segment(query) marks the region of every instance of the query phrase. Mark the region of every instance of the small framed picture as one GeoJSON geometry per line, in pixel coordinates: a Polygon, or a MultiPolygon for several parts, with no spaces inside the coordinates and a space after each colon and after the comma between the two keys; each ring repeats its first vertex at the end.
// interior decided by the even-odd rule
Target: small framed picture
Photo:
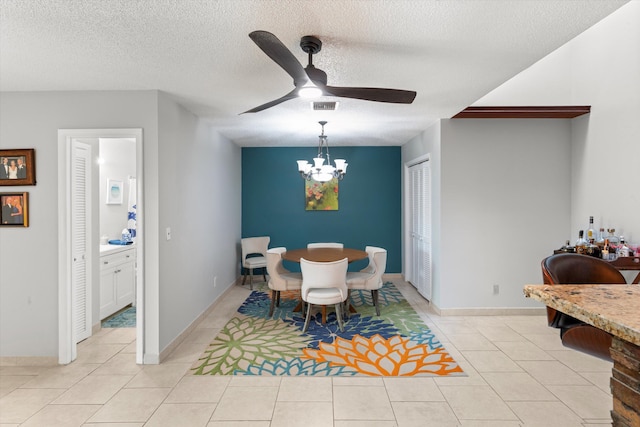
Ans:
{"type": "Polygon", "coordinates": [[[17,192],[15,193],[0,193],[0,203],[1,207],[0,222],[0,226],[11,226],[28,227],[28,192],[17,192]]]}
{"type": "Polygon", "coordinates": [[[123,204],[123,181],[119,180],[107,179],[107,193],[106,204],[123,204]]]}
{"type": "Polygon", "coordinates": [[[0,150],[0,186],[21,185],[36,185],[35,174],[35,149],[15,149],[13,150],[0,150]]]}

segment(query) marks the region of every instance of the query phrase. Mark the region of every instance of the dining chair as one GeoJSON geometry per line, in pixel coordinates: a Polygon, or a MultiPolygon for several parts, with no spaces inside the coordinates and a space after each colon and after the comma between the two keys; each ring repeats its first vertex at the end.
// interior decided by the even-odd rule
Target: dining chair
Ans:
{"type": "MultiPolygon", "coordinates": [[[[626,279],[616,268],[605,261],[591,256],[571,253],[554,254],[544,259],[541,264],[543,276],[543,283],[551,285],[578,284],[626,284],[626,279]]],[[[560,329],[561,342],[565,346],[598,357],[605,360],[612,361],[610,351],[612,337],[609,333],[547,306],[547,318],[549,326],[560,329]]]]}
{"type": "Polygon", "coordinates": [[[259,237],[241,238],[242,260],[242,265],[244,269],[244,274],[242,283],[243,287],[246,281],[247,273],[250,273],[250,289],[253,290],[253,286],[252,282],[253,276],[253,270],[257,268],[263,268],[263,277],[265,282],[267,281],[266,276],[266,272],[267,262],[266,258],[268,247],[270,240],[270,236],[263,236],[259,237]]]}
{"type": "MultiPolygon", "coordinates": [[[[383,285],[382,276],[386,269],[387,253],[386,249],[372,246],[366,246],[365,249],[368,255],[369,263],[365,268],[357,272],[348,272],[346,276],[346,281],[349,291],[354,290],[371,290],[372,302],[376,310],[376,315],[380,317],[379,294],[379,290],[383,285]]],[[[349,299],[347,302],[347,311],[349,308],[349,299]]]]}
{"type": "Polygon", "coordinates": [[[268,286],[271,290],[271,301],[269,313],[269,317],[273,317],[274,308],[280,304],[280,295],[281,291],[287,291],[300,290],[302,285],[302,274],[292,272],[284,268],[282,260],[282,253],[286,251],[285,247],[270,248],[267,252],[267,272],[269,276],[268,286]]]}
{"type": "Polygon", "coordinates": [[[306,307],[306,318],[302,332],[306,332],[310,320],[312,305],[316,305],[325,306],[335,304],[336,315],[340,331],[343,331],[343,319],[342,306],[348,295],[348,290],[346,284],[346,274],[348,266],[348,258],[332,262],[315,262],[306,260],[301,257],[300,262],[302,273],[302,282],[301,295],[306,307]]]}
{"type": "Polygon", "coordinates": [[[343,243],[331,242],[322,243],[324,242],[318,242],[316,243],[309,243],[307,244],[307,248],[344,248],[344,244],[343,243]]]}

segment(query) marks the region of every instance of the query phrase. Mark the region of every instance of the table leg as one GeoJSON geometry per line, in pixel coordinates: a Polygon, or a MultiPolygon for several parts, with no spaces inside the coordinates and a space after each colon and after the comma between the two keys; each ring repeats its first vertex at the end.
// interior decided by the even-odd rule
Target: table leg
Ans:
{"type": "Polygon", "coordinates": [[[611,355],[614,362],[610,384],[613,397],[613,409],[611,413],[614,427],[629,427],[640,426],[640,346],[631,343],[614,336],[611,348],[611,355]]]}

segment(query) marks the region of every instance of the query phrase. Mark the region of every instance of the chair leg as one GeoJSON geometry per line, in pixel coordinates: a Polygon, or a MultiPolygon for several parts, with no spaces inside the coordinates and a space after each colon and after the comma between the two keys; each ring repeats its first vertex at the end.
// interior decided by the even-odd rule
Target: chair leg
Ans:
{"type": "Polygon", "coordinates": [[[277,297],[276,304],[279,308],[280,304],[280,296],[281,292],[279,291],[277,291],[277,297]]]}
{"type": "Polygon", "coordinates": [[[340,331],[342,332],[344,329],[343,325],[342,314],[341,309],[342,303],[337,303],[339,304],[335,304],[336,311],[336,315],[340,331]]]}
{"type": "Polygon", "coordinates": [[[379,298],[379,291],[377,290],[373,290],[371,291],[372,295],[372,300],[376,310],[376,314],[379,318],[380,315],[379,298]]]}
{"type": "Polygon", "coordinates": [[[307,311],[306,316],[306,318],[302,332],[304,333],[307,331],[308,325],[310,321],[311,311],[311,304],[307,303],[306,306],[307,311]]]}
{"type": "Polygon", "coordinates": [[[322,305],[324,306],[321,306],[322,316],[322,323],[323,325],[326,324],[327,315],[326,312],[326,306],[322,305]]]}
{"type": "Polygon", "coordinates": [[[244,286],[245,285],[248,269],[246,268],[244,268],[244,272],[242,284],[241,286],[244,286]]]}
{"type": "Polygon", "coordinates": [[[269,313],[269,317],[272,317],[273,315],[274,310],[274,306],[276,298],[277,291],[273,290],[272,291],[271,300],[269,313]]]}
{"type": "Polygon", "coordinates": [[[267,281],[266,274],[266,268],[267,267],[263,268],[263,278],[265,282],[267,281]]]}
{"type": "Polygon", "coordinates": [[[253,269],[250,269],[249,273],[250,275],[250,290],[253,290],[252,277],[253,279],[253,269]]]}

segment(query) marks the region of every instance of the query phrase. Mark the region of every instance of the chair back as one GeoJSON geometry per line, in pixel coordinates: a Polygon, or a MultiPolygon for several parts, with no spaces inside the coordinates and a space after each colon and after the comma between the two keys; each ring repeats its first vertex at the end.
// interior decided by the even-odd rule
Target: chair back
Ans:
{"type": "Polygon", "coordinates": [[[270,248],[267,252],[267,272],[269,276],[268,286],[271,290],[284,291],[296,289],[300,289],[301,286],[300,273],[292,273],[288,270],[284,268],[282,261],[282,253],[286,251],[286,247],[277,247],[275,248],[270,248]]]}
{"type": "Polygon", "coordinates": [[[311,289],[322,288],[334,288],[338,289],[343,297],[343,301],[348,297],[348,291],[346,281],[346,274],[348,266],[348,258],[332,262],[317,262],[311,261],[301,258],[300,263],[303,278],[302,283],[302,298],[304,300],[311,289]]]}
{"type": "Polygon", "coordinates": [[[262,236],[260,237],[255,237],[245,238],[241,239],[242,257],[243,265],[248,255],[255,254],[259,254],[266,258],[269,242],[270,244],[270,236],[262,236]]]}
{"type": "MultiPolygon", "coordinates": [[[[372,246],[365,246],[365,251],[368,255],[369,264],[363,269],[359,271],[372,274],[376,272],[376,267],[374,257],[375,252],[385,252],[386,255],[386,250],[383,248],[372,246]]],[[[386,269],[386,257],[385,255],[384,266],[386,269]]]]}
{"type": "MultiPolygon", "coordinates": [[[[597,258],[580,254],[564,253],[550,256],[544,259],[541,264],[544,283],[552,285],[575,284],[626,284],[626,280],[622,274],[613,266],[607,262],[597,258]]],[[[563,314],[547,306],[547,317],[549,326],[555,327],[559,327],[562,321],[563,314]]]]}
{"type": "Polygon", "coordinates": [[[343,248],[344,244],[343,243],[331,242],[322,243],[324,242],[319,242],[317,243],[311,243],[307,244],[307,248],[343,248]]]}

